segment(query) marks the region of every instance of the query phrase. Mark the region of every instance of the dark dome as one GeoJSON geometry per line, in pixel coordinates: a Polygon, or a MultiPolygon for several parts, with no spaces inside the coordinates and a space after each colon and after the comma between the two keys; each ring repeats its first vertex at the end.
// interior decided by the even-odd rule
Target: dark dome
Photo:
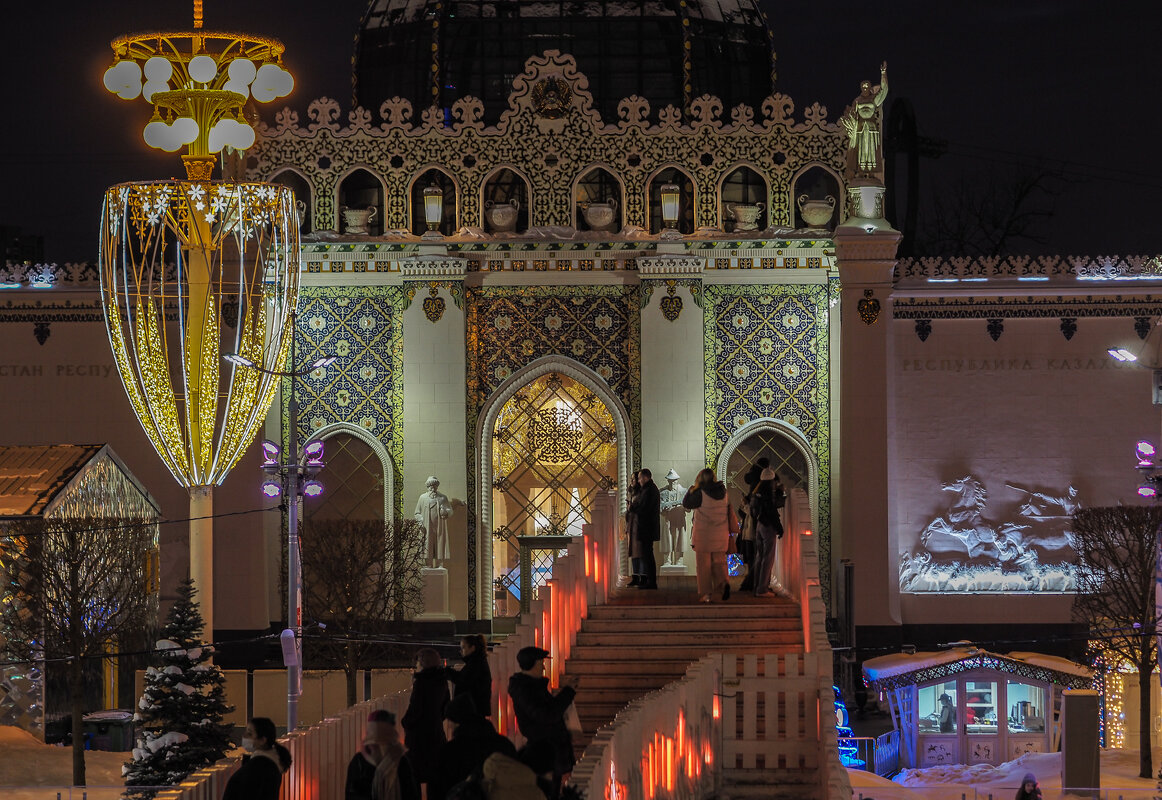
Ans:
{"type": "Polygon", "coordinates": [[[618,101],[635,94],[649,99],[652,113],[669,104],[688,111],[688,101],[704,94],[718,95],[727,110],[742,102],[757,108],[773,91],[774,61],[770,33],[757,0],[595,0],[566,2],[562,0],[370,0],[356,45],[354,69],[356,103],[374,111],[393,95],[407,98],[417,112],[434,104],[446,109],[457,99],[470,95],[484,100],[486,120],[493,123],[506,108],[513,81],[529,57],[553,49],[573,55],[588,81],[598,109],[606,121],[615,121],[618,101]]]}

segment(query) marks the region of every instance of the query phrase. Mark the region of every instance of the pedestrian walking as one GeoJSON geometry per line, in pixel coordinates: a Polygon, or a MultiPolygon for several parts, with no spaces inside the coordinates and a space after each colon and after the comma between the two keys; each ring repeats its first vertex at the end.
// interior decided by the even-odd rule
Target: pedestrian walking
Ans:
{"type": "Polygon", "coordinates": [[[416,782],[422,787],[430,781],[434,772],[436,754],[445,741],[443,729],[444,710],[449,700],[448,685],[443,662],[437,651],[431,648],[423,648],[416,653],[416,670],[412,679],[412,689],[407,709],[401,720],[407,757],[416,782]]]}
{"type": "Polygon", "coordinates": [[[462,637],[460,641],[460,652],[463,663],[462,669],[445,668],[445,678],[453,684],[452,699],[463,695],[470,696],[478,713],[485,718],[491,717],[492,707],[492,680],[485,637],[479,634],[471,634],[462,637]]]}
{"type": "Polygon", "coordinates": [[[517,652],[517,659],[520,671],[512,675],[508,684],[508,692],[512,702],[518,726],[527,742],[518,755],[539,776],[551,775],[551,784],[547,793],[548,800],[557,800],[564,781],[571,772],[575,762],[571,734],[566,724],[565,715],[575,696],[575,689],[570,686],[563,687],[555,694],[550,692],[544,662],[550,652],[530,645],[517,652]]]}
{"type": "Polygon", "coordinates": [[[723,601],[728,600],[730,595],[730,587],[727,574],[726,557],[731,535],[738,527],[737,519],[728,499],[725,485],[718,480],[713,469],[704,467],[698,474],[694,484],[683,499],[683,506],[693,511],[692,547],[696,555],[696,574],[700,602],[708,603],[720,596],[723,601]]]}
{"type": "Polygon", "coordinates": [[[279,752],[276,748],[277,731],[273,721],[264,717],[255,717],[249,721],[243,735],[242,746],[246,753],[238,770],[230,777],[223,791],[222,800],[278,800],[283,772],[279,752]]]}

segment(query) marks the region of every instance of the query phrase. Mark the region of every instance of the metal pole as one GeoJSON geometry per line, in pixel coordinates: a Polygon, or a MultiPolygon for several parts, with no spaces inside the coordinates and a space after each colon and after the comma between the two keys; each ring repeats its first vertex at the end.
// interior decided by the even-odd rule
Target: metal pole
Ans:
{"type": "MultiPolygon", "coordinates": [[[[290,387],[288,449],[285,462],[286,488],[285,496],[288,502],[288,535],[287,626],[295,632],[296,663],[287,665],[287,718],[288,732],[296,730],[298,722],[298,706],[302,688],[301,603],[301,563],[299,541],[299,470],[297,440],[298,408],[295,393],[294,338],[292,338],[292,357],[290,387]]],[[[292,337],[295,336],[295,316],[292,314],[292,337]]]]}

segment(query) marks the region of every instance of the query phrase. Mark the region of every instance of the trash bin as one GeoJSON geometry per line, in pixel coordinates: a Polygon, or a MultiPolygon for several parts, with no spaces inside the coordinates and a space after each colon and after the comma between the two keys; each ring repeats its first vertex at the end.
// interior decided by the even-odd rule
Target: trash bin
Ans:
{"type": "Polygon", "coordinates": [[[120,709],[89,713],[85,715],[82,720],[87,743],[87,749],[120,752],[132,751],[135,741],[135,733],[132,712],[120,709]]]}

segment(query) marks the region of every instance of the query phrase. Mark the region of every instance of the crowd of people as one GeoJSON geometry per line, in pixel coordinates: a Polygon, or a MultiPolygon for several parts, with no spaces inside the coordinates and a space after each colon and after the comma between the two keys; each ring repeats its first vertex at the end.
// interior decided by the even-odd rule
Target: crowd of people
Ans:
{"type": "MultiPolygon", "coordinates": [[[[769,459],[762,457],[745,474],[743,480],[747,490],[737,511],[731,504],[726,486],[709,467],[702,469],[682,500],[683,507],[693,512],[692,547],[695,553],[697,588],[700,602],[727,601],[731,592],[727,569],[727,554],[737,552],[748,570],[739,588],[760,597],[770,595],[778,539],[784,535],[781,514],[786,496],[780,476],[771,468],[769,459]]],[[[660,493],[648,467],[634,472],[628,487],[625,523],[632,573],[628,586],[645,590],[658,589],[654,543],[660,540],[660,493]]]]}
{"type": "MultiPolygon", "coordinates": [[[[548,651],[533,646],[517,652],[518,671],[509,680],[508,691],[525,745],[519,750],[492,724],[492,680],[486,641],[482,635],[468,635],[460,639],[461,668],[448,667],[435,649],[425,647],[417,652],[408,707],[400,720],[387,710],[376,710],[368,716],[362,744],[347,766],[345,800],[557,800],[574,764],[572,734],[566,722],[576,692],[570,684],[553,693],[544,672],[548,651]]],[[[278,800],[282,776],[291,766],[291,753],[277,741],[276,727],[269,718],[251,718],[241,739],[245,757],[225,787],[222,800],[278,800]]]]}
{"type": "MultiPolygon", "coordinates": [[[[550,652],[538,647],[525,647],[516,654],[519,670],[511,676],[506,687],[524,743],[518,751],[492,724],[492,680],[486,640],[480,635],[467,635],[460,640],[461,669],[448,667],[435,648],[422,648],[416,653],[410,700],[402,719],[383,709],[369,714],[361,747],[347,765],[345,800],[558,800],[575,761],[571,726],[576,687],[565,678],[559,691],[552,692],[544,667],[550,652]]],[[[727,553],[738,552],[748,571],[739,589],[760,596],[770,594],[777,542],[784,535],[780,511],[786,501],[783,485],[766,458],[760,458],[743,477],[747,490],[737,511],[730,501],[726,487],[711,468],[702,469],[681,502],[693,515],[692,545],[696,556],[697,591],[701,602],[729,599],[731,591],[727,571],[727,553]]],[[[283,775],[291,766],[291,754],[277,742],[276,726],[269,718],[255,717],[248,723],[241,743],[247,755],[224,789],[223,800],[277,800],[283,775]]],[[[656,591],[658,580],[654,546],[661,534],[661,495],[649,468],[636,471],[627,492],[626,528],[633,573],[628,586],[656,591]]]]}

